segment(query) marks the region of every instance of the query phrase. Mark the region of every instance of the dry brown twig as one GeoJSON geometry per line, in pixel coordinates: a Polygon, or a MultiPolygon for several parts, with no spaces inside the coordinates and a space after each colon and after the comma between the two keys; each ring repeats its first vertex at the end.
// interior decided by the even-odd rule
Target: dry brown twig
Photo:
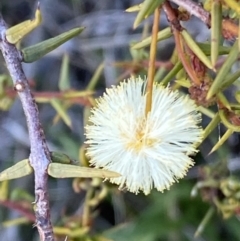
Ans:
{"type": "Polygon", "coordinates": [[[187,10],[190,14],[195,16],[200,19],[207,25],[209,26],[210,24],[210,13],[205,10],[197,3],[190,0],[169,0],[172,2],[178,5],[187,10]]]}
{"type": "MultiPolygon", "coordinates": [[[[202,21],[208,26],[210,27],[211,23],[211,16],[209,12],[204,9],[203,9],[201,5],[191,0],[169,0],[169,1],[174,3],[188,11],[191,15],[193,15],[198,18],[202,21]]],[[[223,17],[222,24],[222,30],[224,35],[226,35],[226,33],[228,33],[227,36],[237,37],[238,35],[238,26],[229,19],[224,19],[223,17]]]]}
{"type": "Polygon", "coordinates": [[[166,14],[168,20],[171,26],[173,33],[177,50],[182,63],[191,80],[197,85],[200,85],[200,81],[195,72],[190,65],[189,61],[186,59],[185,55],[187,55],[183,52],[182,45],[182,38],[180,33],[182,30],[182,26],[181,26],[179,21],[174,10],[169,3],[169,2],[166,1],[163,5],[163,9],[166,14]]]}

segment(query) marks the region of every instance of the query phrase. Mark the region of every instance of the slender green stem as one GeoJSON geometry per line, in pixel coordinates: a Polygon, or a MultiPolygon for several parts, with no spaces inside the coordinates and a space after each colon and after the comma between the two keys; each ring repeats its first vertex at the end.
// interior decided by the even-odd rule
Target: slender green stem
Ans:
{"type": "Polygon", "coordinates": [[[194,235],[195,238],[197,238],[202,232],[213,215],[215,211],[216,210],[212,207],[210,207],[203,219],[199,226],[198,226],[197,230],[194,235]]]}
{"type": "Polygon", "coordinates": [[[157,45],[157,38],[159,21],[160,11],[159,9],[156,9],[154,13],[154,21],[152,31],[152,39],[150,49],[150,55],[148,73],[148,78],[146,92],[147,97],[146,102],[146,107],[145,112],[146,116],[151,110],[152,104],[152,94],[153,84],[155,72],[155,64],[157,45]]]}

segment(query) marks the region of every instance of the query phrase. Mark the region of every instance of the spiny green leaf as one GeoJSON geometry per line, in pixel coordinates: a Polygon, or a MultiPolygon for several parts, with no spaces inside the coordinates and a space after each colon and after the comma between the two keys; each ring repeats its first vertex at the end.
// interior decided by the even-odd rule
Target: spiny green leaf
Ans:
{"type": "MultiPolygon", "coordinates": [[[[197,43],[197,44],[206,55],[209,56],[211,55],[211,45],[208,43],[197,43]]],[[[219,55],[222,55],[229,54],[230,50],[231,52],[231,47],[223,46],[219,46],[219,55]]]]}
{"type": "Polygon", "coordinates": [[[30,63],[35,61],[39,59],[45,55],[58,47],[70,39],[76,36],[81,33],[84,29],[84,27],[80,27],[82,28],[75,28],[71,30],[61,34],[55,37],[44,41],[37,44],[23,49],[22,52],[23,58],[23,62],[30,63]]]}
{"type": "Polygon", "coordinates": [[[228,75],[226,78],[227,79],[224,79],[221,87],[221,91],[222,91],[232,85],[240,76],[240,70],[237,70],[237,71],[233,73],[228,75]]]}
{"type": "Polygon", "coordinates": [[[202,106],[198,106],[198,108],[197,109],[202,113],[210,118],[214,118],[215,114],[213,111],[208,108],[206,108],[202,106]]]}
{"type": "Polygon", "coordinates": [[[211,18],[211,61],[213,66],[215,66],[219,55],[219,49],[221,37],[221,31],[222,13],[222,6],[220,1],[214,1],[214,0],[212,1],[211,18]]]}
{"type": "Polygon", "coordinates": [[[218,141],[214,146],[210,152],[209,155],[211,154],[224,144],[225,141],[232,135],[234,131],[230,129],[228,129],[225,133],[218,141]]]}
{"type": "Polygon", "coordinates": [[[86,89],[88,91],[92,91],[94,90],[99,79],[103,71],[104,67],[104,63],[101,63],[98,67],[93,76],[89,82],[89,83],[86,89]]]}
{"type": "Polygon", "coordinates": [[[240,102],[240,91],[236,91],[234,97],[235,95],[235,98],[239,104],[240,102]]]}
{"type": "Polygon", "coordinates": [[[204,53],[194,40],[192,38],[189,33],[185,30],[184,29],[181,33],[188,46],[193,52],[203,63],[204,64],[210,69],[213,69],[213,66],[210,60],[209,59],[204,53]]]}
{"type": "Polygon", "coordinates": [[[51,101],[50,102],[53,107],[62,119],[63,120],[65,124],[71,128],[71,120],[67,112],[66,108],[64,108],[64,107],[60,100],[55,99],[51,99],[51,101]]]}
{"type": "Polygon", "coordinates": [[[175,81],[175,82],[181,86],[186,87],[184,88],[189,88],[191,85],[190,81],[188,80],[190,79],[183,78],[181,79],[179,79],[175,81]]]}
{"type": "Polygon", "coordinates": [[[73,98],[84,97],[90,97],[94,92],[89,90],[77,91],[70,91],[72,90],[65,92],[63,94],[63,98],[69,99],[73,98]]]}
{"type": "Polygon", "coordinates": [[[6,201],[4,200],[8,199],[9,191],[9,182],[10,181],[7,180],[3,181],[0,185],[0,201],[6,201]]]}
{"type": "Polygon", "coordinates": [[[239,1],[233,0],[224,0],[224,3],[228,6],[235,12],[239,15],[240,15],[240,6],[238,2],[239,1]]]}
{"type": "Polygon", "coordinates": [[[10,28],[6,31],[6,38],[9,43],[14,44],[15,44],[34,29],[41,24],[42,19],[40,10],[38,5],[38,7],[35,13],[35,19],[31,20],[27,20],[14,26],[10,28]]]}
{"type": "Polygon", "coordinates": [[[179,62],[177,62],[174,66],[168,73],[161,82],[165,87],[176,75],[181,69],[182,68],[182,64],[179,60],[179,62]]]}
{"type": "Polygon", "coordinates": [[[201,236],[201,234],[210,220],[213,215],[215,211],[216,210],[212,207],[211,206],[205,215],[203,219],[199,225],[194,235],[194,239],[195,238],[199,237],[200,234],[201,236]]]}
{"type": "MultiPolygon", "coordinates": [[[[54,234],[62,236],[66,236],[71,238],[75,238],[79,239],[80,238],[88,233],[90,228],[88,226],[86,227],[75,228],[74,231],[72,228],[64,227],[56,227],[56,226],[53,228],[54,234]]],[[[67,239],[64,240],[67,241],[67,239]]]]}
{"type": "Polygon", "coordinates": [[[141,6],[140,11],[139,11],[137,16],[134,22],[134,23],[133,27],[135,28],[146,18],[151,15],[158,6],[164,2],[164,0],[145,0],[141,6]]]}
{"type": "Polygon", "coordinates": [[[23,160],[16,163],[16,164],[5,170],[0,173],[0,181],[9,180],[19,178],[28,175],[33,172],[32,166],[31,168],[28,158],[23,160]]]}
{"type": "Polygon", "coordinates": [[[70,89],[70,85],[69,68],[69,56],[66,52],[63,56],[61,68],[60,72],[60,76],[58,85],[60,90],[63,91],[69,90],[70,89]]]}
{"type": "Polygon", "coordinates": [[[118,177],[121,175],[115,172],[101,169],[91,168],[76,166],[71,165],[67,164],[51,163],[50,163],[48,167],[48,174],[53,177],[58,178],[72,178],[76,177],[89,178],[97,177],[102,178],[111,178],[118,177]]]}
{"type": "Polygon", "coordinates": [[[217,95],[219,101],[220,99],[220,101],[224,107],[225,107],[229,110],[231,110],[231,108],[230,104],[225,96],[222,92],[219,92],[217,95]]]}
{"type": "Polygon", "coordinates": [[[142,7],[143,3],[142,3],[132,6],[125,10],[127,12],[133,12],[140,11],[141,7],[142,7]]]}
{"type": "MultiPolygon", "coordinates": [[[[170,27],[168,27],[158,32],[157,39],[157,41],[160,41],[168,38],[172,36],[172,32],[170,27]]],[[[152,36],[148,37],[137,43],[131,46],[132,49],[139,49],[149,46],[151,43],[152,37],[150,37],[152,36]]]]}
{"type": "Polygon", "coordinates": [[[209,135],[217,126],[220,122],[220,120],[219,113],[216,113],[215,115],[207,126],[204,130],[203,135],[203,139],[202,141],[206,139],[209,135]]]}
{"type": "Polygon", "coordinates": [[[229,54],[224,63],[218,72],[218,73],[212,85],[209,90],[207,95],[207,99],[209,99],[214,95],[221,89],[224,82],[223,82],[230,70],[232,66],[238,57],[239,53],[238,46],[238,42],[236,41],[232,47],[232,48],[229,54]]]}

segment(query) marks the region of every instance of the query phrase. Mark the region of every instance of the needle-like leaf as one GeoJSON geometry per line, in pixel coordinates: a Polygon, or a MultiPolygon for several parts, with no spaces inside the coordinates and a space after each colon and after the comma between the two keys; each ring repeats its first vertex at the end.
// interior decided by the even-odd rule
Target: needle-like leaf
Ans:
{"type": "Polygon", "coordinates": [[[33,172],[32,166],[31,168],[28,158],[23,160],[16,163],[16,164],[5,170],[0,173],[0,181],[9,180],[19,178],[28,175],[33,172]]]}
{"type": "Polygon", "coordinates": [[[35,18],[32,20],[27,20],[12,27],[6,30],[6,38],[9,43],[14,44],[15,44],[25,36],[41,24],[42,19],[40,9],[38,4],[38,7],[35,13],[35,18]]]}
{"type": "Polygon", "coordinates": [[[48,167],[48,174],[53,177],[58,178],[72,178],[76,177],[89,178],[97,177],[102,178],[112,178],[121,176],[121,175],[115,172],[101,169],[90,168],[77,166],[66,164],[54,163],[50,163],[48,167]]]}

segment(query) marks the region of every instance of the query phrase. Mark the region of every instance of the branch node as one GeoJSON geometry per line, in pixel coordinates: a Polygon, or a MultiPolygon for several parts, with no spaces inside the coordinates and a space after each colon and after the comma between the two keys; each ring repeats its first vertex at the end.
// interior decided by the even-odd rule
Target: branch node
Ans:
{"type": "Polygon", "coordinates": [[[23,92],[25,88],[25,87],[24,83],[20,82],[17,81],[15,85],[14,86],[14,90],[18,92],[23,92]]]}

